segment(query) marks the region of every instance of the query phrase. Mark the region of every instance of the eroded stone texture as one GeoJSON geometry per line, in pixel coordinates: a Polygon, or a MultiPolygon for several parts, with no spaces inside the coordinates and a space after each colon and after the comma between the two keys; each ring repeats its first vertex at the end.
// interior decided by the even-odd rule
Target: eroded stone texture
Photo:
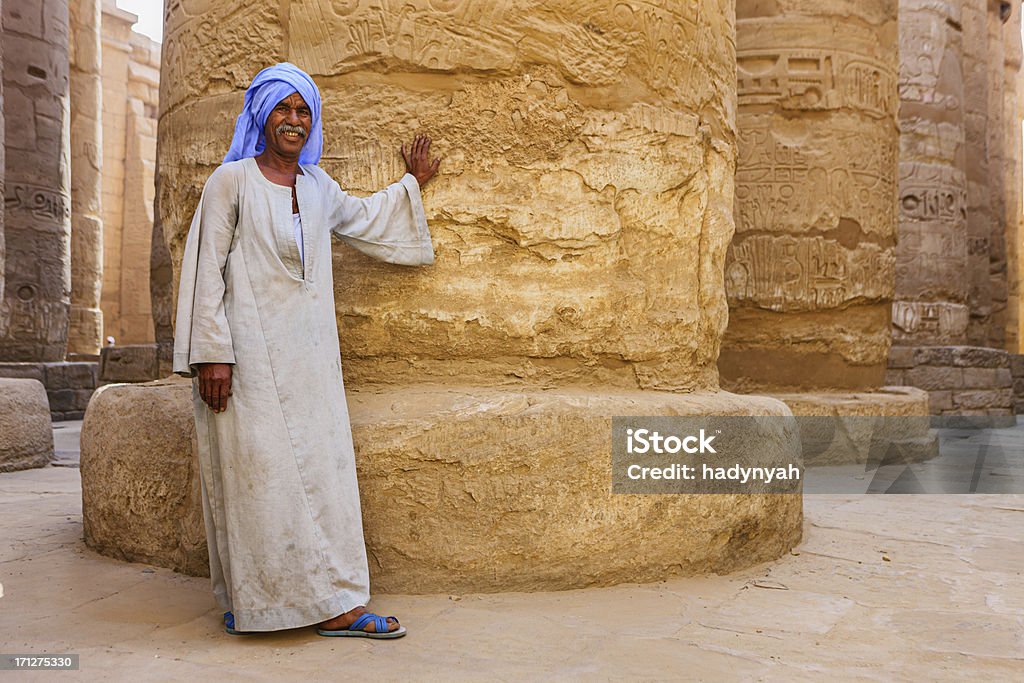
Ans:
{"type": "Polygon", "coordinates": [[[192,386],[190,381],[173,380],[146,384],[111,384],[98,389],[90,402],[81,431],[81,469],[85,542],[97,551],[125,560],[151,563],[192,574],[208,573],[208,561],[202,513],[198,467],[194,454],[195,432],[191,407],[192,386]]]}
{"type": "Polygon", "coordinates": [[[968,305],[967,198],[964,143],[961,0],[899,0],[900,63],[900,162],[896,297],[893,306],[893,335],[895,344],[956,344],[965,342],[969,315],[968,305]]]}
{"type": "Polygon", "coordinates": [[[880,387],[884,375],[894,283],[894,265],[897,132],[897,29],[895,0],[822,4],[801,0],[781,0],[769,3],[750,1],[737,3],[737,50],[739,93],[736,229],[725,274],[731,314],[719,365],[725,385],[748,390],[760,387],[853,388],[880,387]]]}
{"type": "MultiPolygon", "coordinates": [[[[445,162],[424,196],[438,261],[430,268],[409,269],[376,263],[338,244],[335,250],[335,281],[340,338],[367,518],[366,531],[375,590],[495,590],[551,588],[651,579],[669,572],[722,571],[785,551],[799,535],[800,501],[796,496],[629,498],[610,496],[607,452],[611,416],[624,413],[789,413],[776,401],[718,393],[715,361],[727,311],[722,275],[732,224],[735,123],[734,25],[730,3],[504,0],[497,2],[263,0],[247,4],[173,0],[168,5],[161,99],[159,180],[161,223],[176,272],[200,188],[227,148],[244,89],[258,69],[285,58],[312,72],[324,95],[324,166],[346,189],[365,194],[397,179],[404,170],[397,148],[419,131],[427,131],[445,162]],[[685,539],[675,532],[686,519],[685,539]]],[[[877,99],[865,82],[860,97],[877,99]]]]}
{"type": "MultiPolygon", "coordinates": [[[[784,404],[767,398],[705,392],[688,395],[635,391],[596,393],[581,390],[547,391],[420,385],[398,390],[373,386],[349,395],[373,591],[405,593],[557,589],[656,580],[672,574],[726,573],[780,555],[800,539],[801,506],[800,495],[736,495],[649,496],[611,494],[607,451],[612,415],[790,415],[784,404]]],[[[175,380],[133,385],[109,385],[96,392],[82,429],[82,480],[86,543],[105,554],[203,575],[208,574],[198,475],[191,449],[195,447],[190,382],[175,380]]],[[[796,431],[771,429],[745,437],[781,459],[794,452],[796,431]]]]}
{"type": "Polygon", "coordinates": [[[70,287],[70,242],[68,56],[68,0],[7,0],[3,6],[3,68],[6,139],[5,188],[5,235],[6,251],[4,296],[0,304],[0,359],[14,361],[54,361],[63,359],[66,352],[70,287]]]}
{"type": "Polygon", "coordinates": [[[45,466],[54,458],[54,448],[47,394],[43,385],[38,379],[28,378],[17,379],[0,377],[0,472],[5,472],[45,466]]]}
{"type": "Polygon", "coordinates": [[[178,263],[192,210],[203,182],[226,149],[243,88],[259,67],[286,56],[318,77],[324,97],[325,166],[346,188],[367,193],[399,178],[403,167],[397,147],[420,129],[432,132],[446,172],[427,189],[426,204],[438,258],[433,268],[410,270],[379,264],[340,246],[335,250],[338,314],[347,380],[396,382],[459,378],[477,383],[581,384],[680,390],[716,387],[715,357],[727,313],[720,273],[731,228],[734,88],[731,15],[716,7],[686,3],[558,2],[357,2],[344,5],[295,0],[285,16],[278,16],[279,2],[261,2],[231,11],[229,3],[211,4],[204,14],[187,4],[171,3],[161,106],[161,203],[171,256],[178,263]]]}
{"type": "Polygon", "coordinates": [[[71,300],[68,339],[68,353],[98,354],[101,346],[103,322],[100,304],[102,281],[102,252],[103,230],[101,208],[101,168],[102,162],[100,44],[100,0],[70,0],[70,22],[71,27],[70,64],[71,115],[70,132],[71,154],[71,300]]]}
{"type": "MultiPolygon", "coordinates": [[[[4,136],[5,128],[3,90],[3,41],[0,39],[0,196],[5,197],[5,140],[4,136]]],[[[4,299],[5,277],[5,257],[6,253],[4,223],[4,210],[0,210],[0,306],[4,299]]],[[[3,2],[0,0],[0,37],[3,33],[2,25],[3,7],[3,2]]]]}

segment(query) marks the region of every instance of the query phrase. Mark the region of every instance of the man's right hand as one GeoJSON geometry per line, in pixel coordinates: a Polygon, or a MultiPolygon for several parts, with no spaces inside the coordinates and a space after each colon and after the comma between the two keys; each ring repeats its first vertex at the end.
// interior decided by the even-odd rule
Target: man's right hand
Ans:
{"type": "Polygon", "coordinates": [[[228,397],[232,395],[231,388],[232,365],[224,363],[205,363],[198,365],[198,381],[201,398],[216,413],[222,412],[226,409],[228,397]]]}

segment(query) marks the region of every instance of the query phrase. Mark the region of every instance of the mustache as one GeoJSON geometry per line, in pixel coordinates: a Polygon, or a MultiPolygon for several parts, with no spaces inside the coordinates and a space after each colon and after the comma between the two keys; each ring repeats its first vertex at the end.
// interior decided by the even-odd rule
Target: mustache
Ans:
{"type": "Polygon", "coordinates": [[[276,128],[275,131],[278,135],[288,132],[292,132],[296,133],[300,135],[300,137],[305,138],[307,134],[303,128],[296,126],[292,126],[288,124],[283,123],[276,128]]]}

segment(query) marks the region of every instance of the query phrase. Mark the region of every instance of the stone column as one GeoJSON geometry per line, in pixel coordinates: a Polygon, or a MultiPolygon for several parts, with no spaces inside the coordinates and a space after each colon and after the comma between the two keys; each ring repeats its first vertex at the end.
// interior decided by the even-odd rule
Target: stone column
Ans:
{"type": "Polygon", "coordinates": [[[895,257],[897,143],[897,0],[822,3],[810,0],[780,0],[770,3],[742,0],[737,5],[737,52],[739,91],[736,229],[725,274],[731,314],[719,364],[725,386],[748,390],[759,388],[875,388],[883,383],[889,345],[895,257]]]}
{"type": "Polygon", "coordinates": [[[964,97],[965,155],[968,198],[967,202],[969,306],[968,343],[983,347],[988,341],[988,325],[991,314],[992,302],[989,274],[989,246],[993,210],[990,204],[990,162],[988,148],[989,75],[988,0],[964,0],[962,15],[964,62],[964,97]]]}
{"type": "Polygon", "coordinates": [[[6,136],[5,221],[6,254],[4,299],[0,304],[0,359],[12,361],[58,361],[64,359],[67,345],[70,278],[69,114],[68,93],[68,9],[66,0],[7,0],[3,7],[3,69],[6,136]]]}
{"type": "Polygon", "coordinates": [[[100,0],[71,0],[70,13],[71,29],[70,71],[71,103],[71,299],[68,352],[83,354],[98,354],[101,346],[103,322],[100,307],[103,250],[102,241],[101,184],[102,142],[101,129],[102,91],[100,72],[100,0]]]}
{"type": "Polygon", "coordinates": [[[1005,45],[1003,39],[1003,23],[1009,16],[1012,5],[1008,2],[989,0],[987,20],[988,34],[988,125],[987,130],[989,177],[989,205],[991,213],[989,236],[989,288],[991,295],[991,314],[986,326],[987,338],[983,346],[1002,349],[1004,345],[1007,316],[1008,283],[1007,278],[1007,225],[1006,220],[1008,191],[1006,173],[1007,156],[1006,141],[1007,134],[1005,79],[1005,45]]]}
{"type": "MultiPolygon", "coordinates": [[[[3,93],[3,41],[0,39],[0,197],[5,197],[5,142],[4,133],[5,129],[3,93]]],[[[0,206],[0,307],[4,299],[5,267],[5,253],[4,210],[0,206]]],[[[0,0],[0,38],[3,34],[2,22],[3,10],[3,1],[0,0]]]]}
{"type": "Polygon", "coordinates": [[[897,249],[896,300],[893,305],[893,344],[910,345],[965,344],[968,321],[967,189],[966,185],[963,111],[964,97],[960,0],[941,2],[933,0],[899,0],[900,84],[899,237],[897,249]]]}
{"type": "Polygon", "coordinates": [[[1010,14],[1003,26],[1004,58],[1004,95],[1005,147],[1006,153],[1004,183],[1006,187],[1006,230],[1008,290],[1004,348],[1011,353],[1020,353],[1021,349],[1018,331],[1020,323],[1020,261],[1022,201],[1022,143],[1021,120],[1018,107],[1018,80],[1022,59],[1021,30],[1021,2],[1009,3],[1010,14]]]}
{"type": "MultiPolygon", "coordinates": [[[[398,146],[420,130],[429,132],[447,161],[423,197],[438,259],[434,266],[414,270],[377,263],[337,244],[335,280],[338,324],[364,500],[377,511],[366,519],[366,534],[377,589],[423,591],[454,587],[500,590],[594,584],[732,568],[779,554],[799,536],[799,496],[610,496],[606,455],[614,414],[789,414],[777,400],[720,393],[715,362],[727,312],[722,273],[732,225],[735,124],[734,24],[731,3],[623,2],[616,0],[386,0],[376,3],[258,0],[239,12],[235,3],[169,4],[162,69],[159,163],[161,224],[177,271],[188,226],[204,182],[225,153],[245,88],[259,68],[286,58],[315,75],[324,95],[324,168],[354,193],[372,192],[404,173],[398,146]],[[564,487],[554,471],[571,462],[576,483],[564,487]],[[621,529],[646,529],[640,545],[621,529]],[[396,521],[409,513],[418,519],[414,529],[396,521]],[[662,525],[687,525],[684,539],[662,525]],[[395,458],[411,458],[398,478],[395,458]]],[[[867,71],[850,85],[872,102],[885,97],[867,71]]],[[[765,436],[766,448],[788,448],[765,436]]]]}

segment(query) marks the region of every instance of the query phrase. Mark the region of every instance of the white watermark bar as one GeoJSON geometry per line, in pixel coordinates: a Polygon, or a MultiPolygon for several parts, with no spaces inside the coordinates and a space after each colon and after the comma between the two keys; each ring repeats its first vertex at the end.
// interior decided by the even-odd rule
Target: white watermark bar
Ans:
{"type": "Polygon", "coordinates": [[[800,417],[766,416],[633,416],[612,418],[612,493],[642,494],[943,493],[1024,493],[1024,421],[1013,417],[963,416],[950,417],[857,415],[800,417]]]}
{"type": "Polygon", "coordinates": [[[0,670],[79,670],[79,654],[0,654],[0,670]]]}

